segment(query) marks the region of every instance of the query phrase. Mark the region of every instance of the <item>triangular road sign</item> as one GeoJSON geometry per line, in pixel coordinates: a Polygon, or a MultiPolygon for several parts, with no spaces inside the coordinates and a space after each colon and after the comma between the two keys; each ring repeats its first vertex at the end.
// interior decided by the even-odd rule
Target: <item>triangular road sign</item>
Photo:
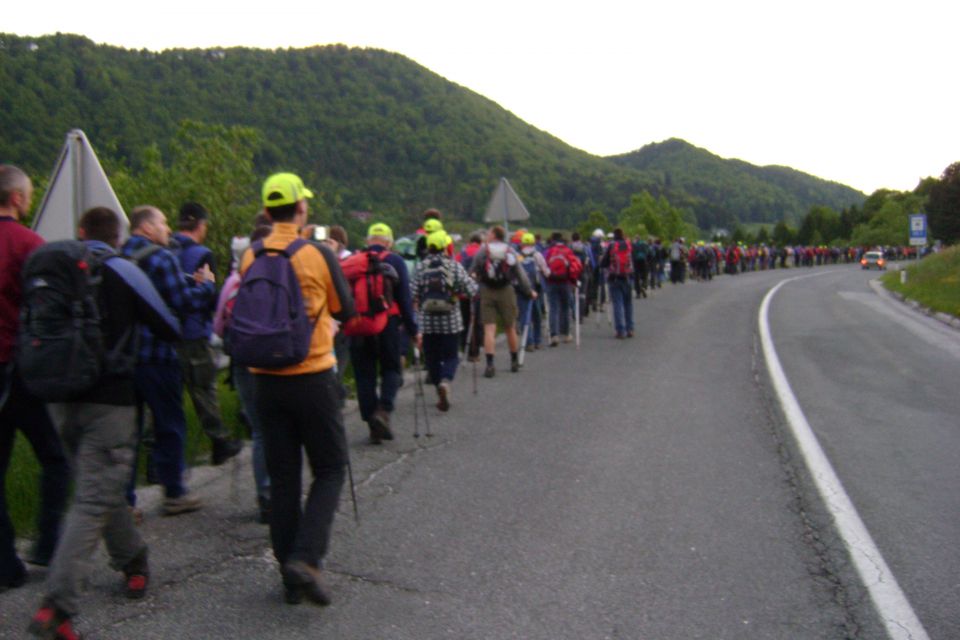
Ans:
{"type": "Polygon", "coordinates": [[[75,238],[79,219],[83,212],[97,206],[108,207],[117,213],[121,221],[121,242],[128,236],[129,222],[85,134],[79,129],[70,131],[53,172],[47,191],[34,218],[33,229],[47,241],[75,238]]]}

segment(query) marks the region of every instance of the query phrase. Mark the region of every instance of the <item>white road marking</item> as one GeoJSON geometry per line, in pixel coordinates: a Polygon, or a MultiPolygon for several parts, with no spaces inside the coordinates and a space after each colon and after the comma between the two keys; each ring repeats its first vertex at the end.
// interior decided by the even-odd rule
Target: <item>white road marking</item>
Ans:
{"type": "Polygon", "coordinates": [[[801,276],[782,281],[768,292],[760,307],[758,321],[762,347],[771,379],[789,425],[820,495],[832,515],[836,527],[847,548],[859,575],[865,585],[891,639],[896,640],[929,640],[929,637],[861,519],[815,436],[793,392],[779,360],[771,335],[768,316],[770,303],[777,291],[787,283],[811,276],[801,276]]]}

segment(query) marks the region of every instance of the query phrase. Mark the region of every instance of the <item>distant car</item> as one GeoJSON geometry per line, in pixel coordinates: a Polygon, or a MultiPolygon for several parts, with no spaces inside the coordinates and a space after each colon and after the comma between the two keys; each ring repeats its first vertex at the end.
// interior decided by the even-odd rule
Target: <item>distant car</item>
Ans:
{"type": "Polygon", "coordinates": [[[878,251],[871,251],[864,254],[861,260],[862,269],[868,269],[875,268],[879,270],[886,270],[886,261],[882,253],[878,251]]]}

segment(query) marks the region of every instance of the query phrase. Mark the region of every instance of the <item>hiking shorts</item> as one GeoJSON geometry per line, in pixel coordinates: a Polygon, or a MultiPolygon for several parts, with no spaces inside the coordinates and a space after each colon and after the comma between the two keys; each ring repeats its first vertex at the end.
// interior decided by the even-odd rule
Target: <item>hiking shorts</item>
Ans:
{"type": "Polygon", "coordinates": [[[513,326],[516,322],[518,311],[516,300],[516,294],[512,286],[507,285],[499,288],[495,288],[487,286],[482,286],[480,292],[480,315],[482,324],[496,324],[499,318],[504,329],[513,326]]]}

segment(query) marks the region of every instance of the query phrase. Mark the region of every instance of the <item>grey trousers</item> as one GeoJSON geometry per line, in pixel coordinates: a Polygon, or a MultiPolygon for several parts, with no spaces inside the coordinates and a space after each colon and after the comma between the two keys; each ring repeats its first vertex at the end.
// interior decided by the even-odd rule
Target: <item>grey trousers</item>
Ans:
{"type": "Polygon", "coordinates": [[[77,603],[84,573],[98,547],[101,538],[105,541],[112,568],[121,570],[147,548],[135,525],[125,497],[134,459],[136,439],[136,420],[135,407],[80,403],[49,404],[50,415],[60,434],[74,477],[74,497],[67,514],[64,527],[45,583],[46,599],[71,617],[78,612],[77,603]]]}
{"type": "Polygon", "coordinates": [[[197,416],[205,433],[211,440],[224,439],[230,435],[222,422],[217,391],[217,374],[213,349],[207,339],[183,340],[176,347],[183,374],[184,385],[190,396],[197,416]]]}

